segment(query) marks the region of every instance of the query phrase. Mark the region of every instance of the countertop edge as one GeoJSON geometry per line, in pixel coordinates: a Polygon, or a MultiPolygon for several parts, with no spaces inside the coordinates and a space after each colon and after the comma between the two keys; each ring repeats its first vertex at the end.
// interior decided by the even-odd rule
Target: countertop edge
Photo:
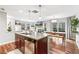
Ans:
{"type": "Polygon", "coordinates": [[[48,37],[48,35],[46,35],[44,36],[39,38],[33,37],[30,35],[23,34],[19,32],[15,32],[15,34],[21,35],[32,39],[39,40],[43,38],[48,37]]]}

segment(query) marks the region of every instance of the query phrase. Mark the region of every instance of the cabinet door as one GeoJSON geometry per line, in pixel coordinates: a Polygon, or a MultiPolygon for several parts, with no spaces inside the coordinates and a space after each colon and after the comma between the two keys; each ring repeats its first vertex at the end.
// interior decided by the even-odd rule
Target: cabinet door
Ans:
{"type": "Polygon", "coordinates": [[[16,48],[20,50],[23,54],[24,53],[24,49],[25,45],[24,40],[25,37],[24,37],[20,35],[15,34],[17,35],[15,35],[16,41],[16,48]]]}
{"type": "Polygon", "coordinates": [[[25,48],[24,50],[25,46],[24,37],[21,37],[20,40],[20,50],[23,54],[25,50],[25,48]]]}
{"type": "Polygon", "coordinates": [[[16,47],[18,50],[20,47],[20,40],[19,35],[15,34],[15,38],[16,42],[15,41],[16,47]]]}
{"type": "Polygon", "coordinates": [[[25,43],[25,53],[28,54],[33,54],[34,52],[34,39],[26,38],[25,43]]]}
{"type": "Polygon", "coordinates": [[[35,45],[35,54],[47,54],[48,52],[47,41],[47,37],[45,38],[43,38],[37,41],[35,45]]]}

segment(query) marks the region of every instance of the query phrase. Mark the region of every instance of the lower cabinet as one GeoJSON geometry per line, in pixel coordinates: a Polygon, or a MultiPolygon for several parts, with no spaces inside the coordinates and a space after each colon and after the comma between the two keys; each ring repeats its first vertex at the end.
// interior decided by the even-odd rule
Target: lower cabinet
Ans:
{"type": "Polygon", "coordinates": [[[36,41],[35,46],[35,54],[48,54],[48,41],[47,37],[45,37],[41,39],[36,41]]]}
{"type": "Polygon", "coordinates": [[[35,44],[34,43],[27,40],[25,40],[25,54],[34,54],[34,46],[35,44]]]}
{"type": "Polygon", "coordinates": [[[19,48],[22,53],[25,53],[24,47],[25,49],[25,45],[24,41],[25,43],[24,38],[21,38],[20,43],[20,48],[19,48]]]}
{"type": "Polygon", "coordinates": [[[20,35],[15,34],[15,38],[16,42],[15,45],[16,43],[16,48],[19,49],[22,53],[26,52],[24,50],[25,45],[24,41],[25,43],[24,38],[24,37],[20,35]]]}
{"type": "Polygon", "coordinates": [[[19,35],[20,34],[15,34],[16,40],[16,48],[17,48],[24,54],[47,54],[48,52],[47,41],[48,43],[47,38],[48,37],[45,37],[41,39],[37,40],[23,36],[19,35]]]}

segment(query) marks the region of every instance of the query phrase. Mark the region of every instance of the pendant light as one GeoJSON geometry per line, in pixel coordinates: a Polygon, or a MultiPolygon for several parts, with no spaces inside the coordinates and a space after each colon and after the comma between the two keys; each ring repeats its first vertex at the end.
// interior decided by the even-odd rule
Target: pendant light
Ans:
{"type": "Polygon", "coordinates": [[[30,18],[30,16],[31,10],[28,10],[29,16],[29,20],[30,18]]]}
{"type": "Polygon", "coordinates": [[[37,6],[39,7],[39,11],[40,11],[39,15],[39,19],[42,19],[41,14],[41,9],[42,5],[37,6]]]}

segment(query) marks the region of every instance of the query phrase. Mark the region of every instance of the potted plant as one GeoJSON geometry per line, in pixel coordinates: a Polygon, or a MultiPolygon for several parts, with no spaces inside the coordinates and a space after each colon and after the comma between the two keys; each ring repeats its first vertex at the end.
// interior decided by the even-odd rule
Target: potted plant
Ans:
{"type": "Polygon", "coordinates": [[[7,31],[10,32],[12,31],[11,26],[11,22],[9,22],[7,31]]]}
{"type": "Polygon", "coordinates": [[[74,17],[75,18],[71,19],[71,30],[73,33],[77,33],[77,29],[76,31],[77,27],[77,24],[78,26],[79,22],[78,18],[74,17]]]}

